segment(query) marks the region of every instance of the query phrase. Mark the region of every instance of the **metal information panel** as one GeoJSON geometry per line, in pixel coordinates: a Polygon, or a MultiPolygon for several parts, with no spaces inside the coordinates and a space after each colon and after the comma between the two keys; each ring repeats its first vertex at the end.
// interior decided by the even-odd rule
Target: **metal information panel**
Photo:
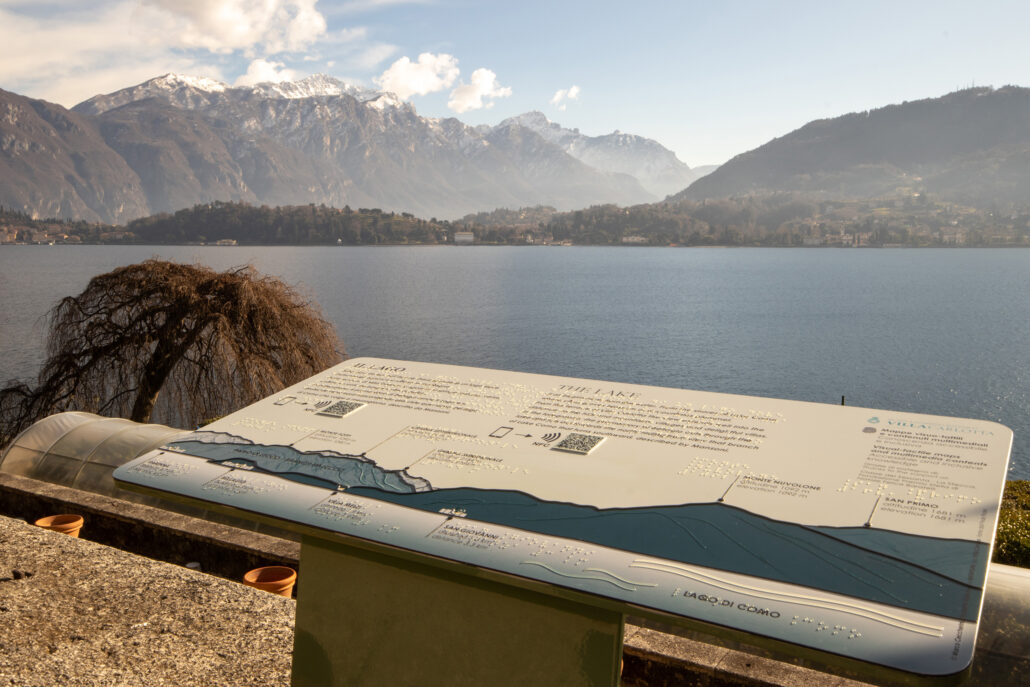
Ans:
{"type": "Polygon", "coordinates": [[[350,360],[116,469],[118,482],[248,511],[538,581],[920,675],[950,675],[964,670],[971,660],[1012,435],[1009,428],[990,422],[441,365],[365,358],[350,360]]]}

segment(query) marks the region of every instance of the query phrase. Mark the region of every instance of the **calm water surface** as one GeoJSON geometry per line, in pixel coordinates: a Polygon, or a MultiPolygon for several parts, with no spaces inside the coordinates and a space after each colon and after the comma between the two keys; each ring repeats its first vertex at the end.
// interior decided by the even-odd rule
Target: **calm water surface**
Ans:
{"type": "Polygon", "coordinates": [[[44,314],[61,296],[80,293],[92,275],[151,257],[203,263],[219,269],[247,263],[305,289],[336,325],[349,354],[438,362],[828,403],[846,396],[848,405],[993,420],[1010,426],[1016,434],[1011,477],[1030,479],[1030,250],[932,250],[723,249],[480,247],[349,247],[339,248],[4,246],[0,248],[0,380],[35,375],[41,359],[44,314]]]}

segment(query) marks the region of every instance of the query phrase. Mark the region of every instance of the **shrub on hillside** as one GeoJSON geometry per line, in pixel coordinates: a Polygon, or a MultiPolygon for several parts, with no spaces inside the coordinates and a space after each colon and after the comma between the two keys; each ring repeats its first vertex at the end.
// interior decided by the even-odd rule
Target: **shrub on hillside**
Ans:
{"type": "Polygon", "coordinates": [[[993,558],[994,562],[1026,568],[1030,568],[1030,480],[1013,480],[1006,483],[1001,506],[993,558]]]}

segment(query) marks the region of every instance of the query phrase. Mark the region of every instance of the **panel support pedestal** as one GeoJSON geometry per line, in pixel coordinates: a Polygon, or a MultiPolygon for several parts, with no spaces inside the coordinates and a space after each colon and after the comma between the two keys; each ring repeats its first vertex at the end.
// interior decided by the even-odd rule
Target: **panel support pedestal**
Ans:
{"type": "Polygon", "coordinates": [[[622,652],[623,620],[622,614],[389,555],[305,535],[302,541],[292,678],[292,687],[378,685],[520,685],[550,684],[573,685],[618,685],[622,652]]]}

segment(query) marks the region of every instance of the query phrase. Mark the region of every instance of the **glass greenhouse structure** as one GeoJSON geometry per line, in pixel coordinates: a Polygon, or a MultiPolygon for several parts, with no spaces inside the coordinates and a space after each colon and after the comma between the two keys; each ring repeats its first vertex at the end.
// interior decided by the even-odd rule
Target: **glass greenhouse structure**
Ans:
{"type": "Polygon", "coordinates": [[[50,416],[39,421],[14,438],[0,459],[0,471],[128,500],[139,502],[137,495],[115,486],[111,473],[117,467],[187,432],[162,425],[144,425],[120,418],[104,417],[90,413],[68,412],[50,416]]]}
{"type": "Polygon", "coordinates": [[[278,528],[122,489],[115,484],[112,474],[114,469],[189,432],[163,425],[137,423],[126,419],[105,417],[89,413],[72,411],[55,414],[36,422],[17,436],[0,455],[0,472],[21,476],[156,507],[220,523],[296,539],[295,535],[278,528]]]}

